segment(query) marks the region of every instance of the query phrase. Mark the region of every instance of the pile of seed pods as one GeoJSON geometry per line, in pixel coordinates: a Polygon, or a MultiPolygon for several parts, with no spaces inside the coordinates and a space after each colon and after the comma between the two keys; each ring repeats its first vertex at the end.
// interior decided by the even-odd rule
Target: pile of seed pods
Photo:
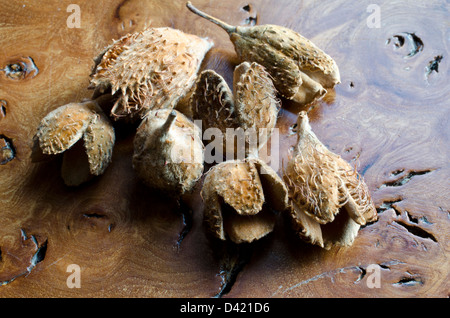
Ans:
{"type": "Polygon", "coordinates": [[[310,41],[293,30],[277,25],[231,26],[200,11],[188,1],[187,8],[196,14],[218,25],[228,33],[241,63],[234,70],[232,89],[220,74],[208,69],[199,73],[200,65],[213,44],[210,40],[167,27],[146,29],[115,41],[96,58],[97,63],[91,78],[91,86],[96,89],[91,100],[65,105],[55,109],[42,119],[35,136],[35,147],[44,155],[63,154],[62,177],[68,186],[77,186],[103,173],[111,161],[115,139],[113,121],[120,120],[139,123],[134,140],[133,168],[146,186],[178,199],[191,192],[204,176],[201,193],[204,204],[204,218],[207,230],[216,238],[237,244],[257,241],[274,230],[277,215],[282,214],[289,218],[292,229],[304,240],[327,249],[335,245],[348,246],[352,244],[361,226],[376,219],[377,215],[366,185],[357,171],[339,156],[328,150],[311,130],[306,111],[298,114],[297,130],[298,140],[293,154],[280,176],[258,156],[258,151],[268,142],[275,127],[281,106],[281,97],[305,105],[321,97],[340,82],[339,70],[334,60],[310,41]],[[224,134],[223,148],[217,149],[224,160],[207,169],[204,161],[205,151],[202,130],[215,127],[224,134]],[[241,149],[226,132],[230,129],[243,131],[243,156],[235,156],[241,149]],[[108,117],[99,105],[106,96],[112,97],[111,111],[108,117]],[[191,116],[176,110],[177,104],[184,99],[188,100],[191,116]],[[247,131],[256,131],[256,143],[247,131]],[[194,120],[202,120],[202,129],[194,124],[194,120]]]}

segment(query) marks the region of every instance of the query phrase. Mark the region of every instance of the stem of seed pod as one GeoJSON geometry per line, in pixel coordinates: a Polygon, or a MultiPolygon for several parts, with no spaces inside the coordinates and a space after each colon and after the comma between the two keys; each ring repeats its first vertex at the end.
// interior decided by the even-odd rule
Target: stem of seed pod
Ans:
{"type": "Polygon", "coordinates": [[[162,131],[161,135],[161,139],[163,142],[166,138],[170,129],[170,128],[176,119],[177,115],[175,111],[173,110],[168,116],[166,122],[162,125],[161,129],[162,131]]]}
{"type": "Polygon", "coordinates": [[[236,27],[228,24],[222,21],[203,12],[194,7],[190,1],[189,0],[186,4],[187,8],[194,13],[221,27],[222,28],[229,34],[237,32],[236,31],[236,27]]]}

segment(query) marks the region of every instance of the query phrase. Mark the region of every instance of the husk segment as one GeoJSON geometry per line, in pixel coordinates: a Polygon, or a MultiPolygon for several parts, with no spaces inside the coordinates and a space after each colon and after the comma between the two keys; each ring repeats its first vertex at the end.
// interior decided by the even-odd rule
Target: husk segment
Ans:
{"type": "Polygon", "coordinates": [[[167,108],[171,109],[176,106],[177,102],[184,97],[191,88],[196,79],[198,70],[205,55],[214,44],[209,40],[168,27],[148,28],[141,32],[126,35],[109,46],[95,70],[92,76],[91,83],[94,87],[101,88],[111,87],[112,94],[118,93],[119,97],[111,111],[111,115],[115,118],[139,119],[144,117],[149,110],[153,110],[167,108]]]}
{"type": "Polygon", "coordinates": [[[220,129],[225,139],[223,151],[227,158],[242,159],[252,153],[256,155],[258,150],[266,144],[275,127],[280,107],[280,103],[276,96],[276,90],[269,75],[260,64],[244,62],[235,68],[234,72],[233,93],[222,76],[211,70],[206,70],[201,73],[194,87],[190,102],[193,113],[193,118],[202,120],[203,127],[208,128],[214,127],[220,129]],[[229,132],[234,131],[237,136],[242,136],[244,149],[240,149],[240,143],[234,141],[235,135],[229,132]],[[244,154],[239,158],[238,153],[244,154]]]}
{"type": "Polygon", "coordinates": [[[351,245],[356,236],[360,226],[377,219],[376,211],[367,187],[362,178],[346,161],[326,148],[311,130],[306,112],[300,112],[297,120],[298,140],[296,149],[284,172],[283,178],[288,188],[290,201],[292,202],[291,215],[294,227],[301,236],[312,243],[328,248],[334,245],[351,245]]]}
{"type": "Polygon", "coordinates": [[[238,26],[231,26],[195,8],[191,3],[187,1],[187,7],[196,14],[218,25],[228,33],[238,56],[243,61],[256,62],[265,67],[274,80],[275,87],[285,97],[301,104],[307,104],[324,95],[328,88],[332,88],[340,82],[340,74],[337,65],[333,59],[309,40],[291,29],[275,25],[260,25],[248,27],[238,26]]]}

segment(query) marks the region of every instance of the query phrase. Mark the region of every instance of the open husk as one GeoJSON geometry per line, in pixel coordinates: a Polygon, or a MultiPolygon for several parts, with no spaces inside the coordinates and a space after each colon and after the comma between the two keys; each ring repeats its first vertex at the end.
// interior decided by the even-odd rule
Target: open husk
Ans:
{"type": "Polygon", "coordinates": [[[336,62],[327,54],[319,48],[312,42],[298,33],[288,28],[276,25],[232,26],[197,9],[188,1],[187,6],[191,11],[223,28],[229,35],[237,54],[241,61],[256,62],[264,66],[274,79],[275,88],[285,97],[301,104],[307,104],[324,95],[330,89],[340,82],[340,74],[336,62]]]}
{"type": "Polygon", "coordinates": [[[52,111],[43,118],[39,124],[35,138],[36,143],[43,155],[55,155],[63,153],[64,159],[63,158],[62,176],[67,186],[73,186],[78,185],[90,179],[90,177],[101,175],[105,170],[111,161],[113,148],[115,141],[115,135],[113,126],[96,101],[89,100],[81,103],[71,103],[60,107],[52,111]],[[84,147],[78,144],[82,139],[84,147]],[[81,154],[82,158],[74,159],[81,154]],[[75,165],[70,164],[69,162],[76,163],[75,165]]]}
{"type": "Polygon", "coordinates": [[[312,243],[328,249],[335,245],[351,246],[361,226],[376,220],[377,216],[376,210],[370,197],[368,189],[362,178],[350,164],[337,155],[328,150],[320,141],[311,129],[306,111],[301,111],[298,116],[297,125],[298,142],[293,155],[284,170],[283,178],[289,191],[289,197],[291,204],[291,210],[290,214],[293,226],[301,237],[312,243]]]}
{"type": "Polygon", "coordinates": [[[274,211],[285,211],[288,207],[287,189],[280,177],[266,164],[261,160],[254,157],[242,160],[233,160],[220,163],[213,167],[207,172],[203,185],[201,194],[205,205],[204,214],[205,222],[210,232],[216,237],[222,240],[230,240],[235,243],[250,243],[262,238],[273,231],[276,219],[274,211]]]}
{"type": "Polygon", "coordinates": [[[270,137],[276,124],[280,107],[280,102],[276,97],[276,90],[270,76],[262,66],[256,63],[243,62],[235,68],[233,82],[233,93],[223,77],[212,70],[206,70],[201,73],[194,87],[190,102],[193,113],[193,118],[202,120],[202,126],[206,129],[213,127],[220,129],[224,137],[223,152],[227,159],[243,159],[251,153],[256,155],[259,149],[265,145],[270,137]],[[235,142],[235,136],[242,138],[243,144],[239,140],[235,142]]]}
{"type": "Polygon", "coordinates": [[[165,109],[150,111],[138,128],[134,141],[134,151],[132,164],[138,175],[147,186],[161,191],[175,197],[179,197],[192,191],[197,182],[203,174],[204,150],[203,144],[201,138],[201,131],[191,120],[181,113],[175,110],[165,109]]]}
{"type": "Polygon", "coordinates": [[[148,28],[143,31],[127,35],[116,41],[106,49],[92,75],[91,85],[100,90],[111,88],[112,95],[117,92],[119,96],[111,111],[112,118],[141,119],[150,110],[167,108],[171,109],[175,107],[178,101],[186,95],[194,83],[201,63],[205,55],[213,45],[210,40],[167,27],[148,28]]]}

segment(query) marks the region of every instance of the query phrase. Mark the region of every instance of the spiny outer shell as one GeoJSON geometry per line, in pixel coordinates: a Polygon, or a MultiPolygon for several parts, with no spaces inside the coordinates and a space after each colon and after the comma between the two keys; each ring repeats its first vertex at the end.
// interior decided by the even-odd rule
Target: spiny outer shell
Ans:
{"type": "Polygon", "coordinates": [[[245,160],[237,160],[222,162],[210,169],[206,175],[201,193],[205,204],[204,218],[212,233],[222,240],[231,239],[234,243],[251,242],[264,236],[272,231],[275,223],[274,214],[267,207],[280,211],[288,209],[287,190],[281,179],[272,169],[259,159],[255,158],[250,158],[245,160]]]}
{"type": "Polygon", "coordinates": [[[182,114],[175,110],[164,109],[151,111],[138,127],[134,142],[133,166],[137,173],[144,183],[150,187],[163,191],[172,196],[180,196],[193,190],[193,188],[202,175],[203,171],[204,148],[201,139],[201,131],[192,121],[182,114]],[[164,126],[171,111],[176,113],[176,118],[170,128],[164,131],[164,126]]]}
{"type": "MultiPolygon", "coordinates": [[[[41,122],[38,128],[37,137],[43,154],[58,154],[68,150],[78,142],[83,136],[85,149],[88,158],[90,173],[94,175],[98,175],[102,174],[110,162],[115,141],[115,135],[113,126],[102,110],[95,101],[88,101],[80,103],[73,103],[62,106],[49,113],[41,122]]],[[[76,169],[76,167],[71,168],[76,169]]]]}
{"type": "Polygon", "coordinates": [[[272,76],[278,90],[287,98],[303,103],[307,103],[326,93],[326,88],[331,88],[340,82],[339,70],[334,60],[309,40],[292,30],[284,27],[273,25],[263,25],[250,27],[237,27],[236,32],[230,33],[230,38],[234,45],[237,53],[241,60],[246,61],[256,62],[264,66],[272,76]]]}
{"type": "Polygon", "coordinates": [[[193,119],[202,119],[202,126],[206,128],[214,127],[219,129],[223,132],[225,132],[227,128],[232,128],[236,127],[234,115],[234,104],[233,95],[229,87],[223,77],[212,70],[206,70],[200,73],[193,90],[190,101],[191,108],[193,112],[193,119]]]}
{"type": "Polygon", "coordinates": [[[212,168],[208,173],[204,183],[204,188],[209,192],[222,198],[224,202],[233,208],[239,215],[254,215],[261,211],[263,204],[265,200],[262,186],[257,169],[253,164],[238,160],[233,160],[220,163],[212,168]],[[212,190],[207,188],[212,186],[212,190]]]}
{"type": "Polygon", "coordinates": [[[351,245],[360,226],[377,219],[376,209],[369,195],[367,187],[363,180],[351,166],[339,156],[329,151],[318,139],[312,131],[305,111],[299,114],[297,125],[299,141],[293,158],[289,161],[283,176],[289,191],[289,197],[292,202],[293,208],[291,215],[294,221],[300,229],[298,232],[311,241],[325,247],[335,244],[351,245]],[[339,231],[334,230],[331,234],[326,232],[325,223],[327,228],[332,226],[341,227],[339,231]],[[336,223],[335,218],[337,214],[340,219],[340,225],[327,225],[336,223]],[[338,215],[338,213],[343,213],[346,215],[338,215]]]}
{"type": "MultiPolygon", "coordinates": [[[[258,130],[264,128],[269,130],[265,137],[270,136],[274,127],[275,127],[279,111],[281,107],[280,101],[276,99],[276,90],[270,76],[262,66],[256,63],[251,63],[244,62],[237,67],[234,72],[234,86],[235,98],[236,116],[239,122],[239,126],[245,129],[254,128],[258,130]]],[[[263,145],[266,143],[267,139],[258,141],[263,145]]]]}
{"type": "Polygon", "coordinates": [[[106,87],[111,86],[113,95],[116,91],[121,91],[121,96],[112,110],[112,116],[136,118],[139,114],[142,118],[148,110],[167,108],[173,108],[179,99],[187,93],[195,81],[198,70],[205,55],[213,44],[209,40],[168,27],[162,28],[148,28],[141,32],[127,35],[114,42],[106,52],[92,77],[91,82],[94,86],[106,87]]]}

